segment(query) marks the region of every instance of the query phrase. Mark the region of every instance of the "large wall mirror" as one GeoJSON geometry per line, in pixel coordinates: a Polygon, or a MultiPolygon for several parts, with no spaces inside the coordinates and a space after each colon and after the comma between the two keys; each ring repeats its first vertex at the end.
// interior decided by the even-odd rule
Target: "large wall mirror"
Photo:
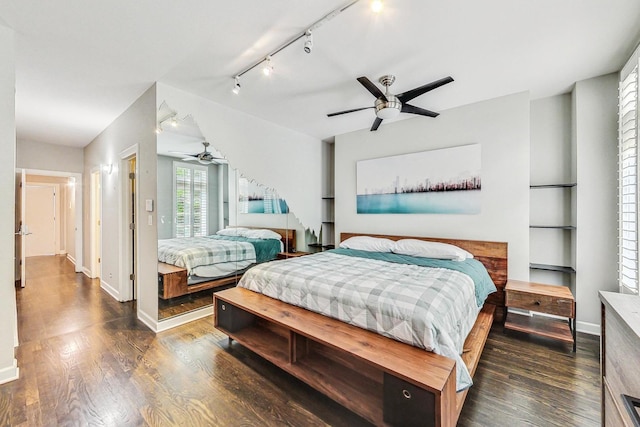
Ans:
{"type": "Polygon", "coordinates": [[[204,136],[195,120],[190,115],[177,120],[174,127],[170,121],[163,125],[157,139],[158,179],[157,212],[158,242],[158,320],[161,321],[212,305],[212,293],[235,285],[243,272],[254,264],[280,259],[290,254],[308,250],[307,241],[309,236],[277,191],[252,180],[249,171],[237,171],[217,148],[214,140],[209,140],[204,136]]]}

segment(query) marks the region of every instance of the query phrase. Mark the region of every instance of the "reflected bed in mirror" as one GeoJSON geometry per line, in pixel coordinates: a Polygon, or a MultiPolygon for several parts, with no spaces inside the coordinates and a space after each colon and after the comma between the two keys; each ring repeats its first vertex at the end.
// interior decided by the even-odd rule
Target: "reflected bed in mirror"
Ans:
{"type": "Polygon", "coordinates": [[[274,189],[268,189],[250,179],[241,178],[239,172],[232,168],[214,143],[209,144],[191,115],[179,120],[177,127],[165,126],[157,138],[157,170],[158,296],[158,320],[163,320],[212,305],[214,292],[234,286],[246,270],[257,263],[273,260],[283,253],[293,253],[297,249],[306,250],[306,233],[274,189]],[[234,236],[226,230],[249,230],[264,229],[263,234],[270,232],[278,238],[275,246],[260,241],[266,236],[246,235],[234,236]],[[259,215],[254,209],[241,210],[259,203],[264,207],[259,215]],[[193,250],[199,246],[205,255],[198,255],[193,250]],[[174,250],[186,251],[188,259],[177,260],[185,255],[174,250]],[[227,245],[222,249],[211,248],[217,245],[227,245]],[[199,258],[196,265],[188,258],[199,258]]]}

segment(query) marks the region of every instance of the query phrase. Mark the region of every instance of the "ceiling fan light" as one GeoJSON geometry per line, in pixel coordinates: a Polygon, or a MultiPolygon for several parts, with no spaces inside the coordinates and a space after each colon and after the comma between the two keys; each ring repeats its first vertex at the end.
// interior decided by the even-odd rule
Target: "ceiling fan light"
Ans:
{"type": "Polygon", "coordinates": [[[170,123],[172,127],[176,127],[178,126],[178,122],[176,118],[174,117],[172,118],[170,123]]]}
{"type": "Polygon", "coordinates": [[[376,116],[381,119],[390,119],[394,118],[398,116],[400,112],[400,110],[392,107],[388,107],[377,111],[376,116]]]}
{"type": "Polygon", "coordinates": [[[383,7],[383,1],[381,0],[373,0],[371,3],[371,8],[374,13],[379,13],[382,11],[383,7]]]}

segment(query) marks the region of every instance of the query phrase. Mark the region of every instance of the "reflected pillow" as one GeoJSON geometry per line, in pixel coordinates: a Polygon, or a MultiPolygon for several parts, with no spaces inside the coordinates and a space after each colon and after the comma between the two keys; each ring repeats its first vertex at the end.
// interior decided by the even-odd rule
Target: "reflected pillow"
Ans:
{"type": "Polygon", "coordinates": [[[248,229],[243,235],[244,237],[258,239],[272,239],[281,240],[282,236],[276,232],[268,229],[248,229]]]}
{"type": "Polygon", "coordinates": [[[404,239],[396,241],[392,252],[399,254],[419,257],[463,261],[468,258],[473,258],[473,255],[467,251],[454,245],[439,242],[425,241],[414,239],[404,239]]]}
{"type": "Polygon", "coordinates": [[[226,236],[243,236],[244,238],[246,231],[247,233],[248,229],[244,227],[228,227],[230,228],[223,229],[216,232],[217,235],[226,236]]]}
{"type": "Polygon", "coordinates": [[[389,239],[367,236],[355,236],[347,239],[340,243],[339,248],[351,249],[375,252],[391,252],[395,242],[389,239]]]}

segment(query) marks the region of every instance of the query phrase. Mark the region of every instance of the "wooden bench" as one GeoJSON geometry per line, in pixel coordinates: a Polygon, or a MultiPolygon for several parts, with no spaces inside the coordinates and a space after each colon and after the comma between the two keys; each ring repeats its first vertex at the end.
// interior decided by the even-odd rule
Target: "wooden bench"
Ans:
{"type": "MultiPolygon", "coordinates": [[[[238,342],[376,425],[400,425],[455,426],[467,392],[456,393],[455,361],[313,312],[271,298],[242,288],[233,288],[214,294],[214,321],[216,327],[238,342]]],[[[463,359],[470,372],[474,373],[491,326],[495,309],[495,305],[485,304],[472,331],[465,342],[463,359]]]]}

